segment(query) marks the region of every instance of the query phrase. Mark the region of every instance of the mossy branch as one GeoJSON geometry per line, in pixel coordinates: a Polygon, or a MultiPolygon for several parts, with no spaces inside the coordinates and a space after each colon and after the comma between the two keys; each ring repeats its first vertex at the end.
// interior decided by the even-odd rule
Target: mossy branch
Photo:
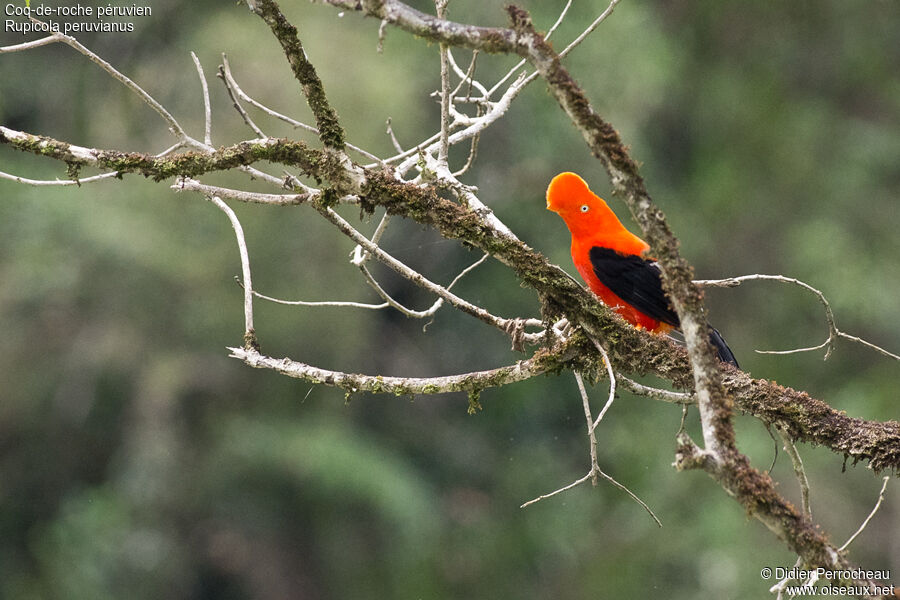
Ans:
{"type": "Polygon", "coordinates": [[[210,172],[223,171],[264,161],[277,163],[298,168],[304,172],[347,184],[347,172],[337,157],[313,148],[301,141],[273,138],[245,141],[207,153],[194,151],[170,154],[163,157],[140,153],[88,148],[47,137],[14,130],[0,126],[0,144],[6,144],[22,151],[62,161],[65,165],[83,167],[88,166],[117,172],[119,176],[130,173],[137,173],[158,182],[173,177],[197,177],[210,172]]]}
{"type": "Polygon", "coordinates": [[[325,147],[343,152],[345,143],[345,135],[338,118],[337,114],[328,101],[322,82],[313,65],[308,59],[298,35],[297,28],[285,19],[277,4],[272,0],[258,0],[251,5],[253,11],[265,21],[282,47],[296,79],[300,83],[308,104],[315,117],[320,139],[325,147]]]}
{"type": "MultiPolygon", "coordinates": [[[[455,239],[484,250],[512,269],[520,280],[540,294],[547,317],[563,316],[580,325],[596,339],[602,340],[617,371],[626,374],[654,374],[672,383],[677,389],[692,390],[693,378],[685,350],[665,338],[635,330],[598,302],[596,298],[545,257],[522,242],[497,233],[478,213],[440,196],[434,187],[401,182],[384,171],[354,167],[353,174],[363,173],[358,202],[366,212],[382,206],[389,212],[435,228],[446,238],[455,239]]],[[[866,462],[875,470],[900,470],[900,423],[868,421],[847,416],[808,394],[764,380],[755,379],[736,369],[724,367],[724,386],[739,410],[753,415],[768,424],[782,423],[796,440],[822,445],[853,460],[866,462]]],[[[340,191],[351,186],[344,168],[324,151],[310,148],[302,142],[279,139],[242,142],[205,156],[190,152],[158,159],[148,155],[83,148],[41,136],[18,132],[0,126],[0,142],[63,162],[74,161],[95,167],[120,168],[120,173],[136,172],[157,180],[194,171],[200,173],[228,168],[232,164],[247,164],[267,160],[301,168],[310,175],[330,182],[340,191]],[[247,154],[246,147],[256,148],[247,154]]],[[[585,371],[595,367],[599,357],[592,344],[586,343],[568,365],[585,371]]]]}

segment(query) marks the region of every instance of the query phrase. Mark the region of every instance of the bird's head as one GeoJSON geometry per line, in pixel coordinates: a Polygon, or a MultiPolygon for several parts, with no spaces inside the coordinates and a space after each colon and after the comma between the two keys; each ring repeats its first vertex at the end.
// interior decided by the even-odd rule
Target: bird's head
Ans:
{"type": "Polygon", "coordinates": [[[577,174],[570,172],[564,172],[553,178],[548,187],[546,195],[547,209],[560,215],[575,238],[588,238],[613,230],[625,229],[621,223],[603,199],[594,194],[588,187],[587,183],[577,174]]]}

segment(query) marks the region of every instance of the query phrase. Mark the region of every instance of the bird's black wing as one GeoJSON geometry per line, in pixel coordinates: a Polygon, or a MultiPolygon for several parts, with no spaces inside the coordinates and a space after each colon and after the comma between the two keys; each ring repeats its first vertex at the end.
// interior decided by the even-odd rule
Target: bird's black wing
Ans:
{"type": "MultiPolygon", "coordinates": [[[[595,274],[600,281],[621,299],[652,318],[675,327],[680,327],[680,321],[662,288],[661,271],[656,262],[633,255],[622,255],[611,249],[600,247],[592,247],[588,254],[595,274]]],[[[717,330],[709,326],[710,341],[716,349],[719,359],[739,367],[734,355],[717,330]]]]}
{"type": "Polygon", "coordinates": [[[679,317],[672,308],[662,287],[661,270],[655,262],[635,255],[623,255],[611,249],[595,246],[590,249],[589,257],[594,273],[601,282],[621,299],[648,316],[674,327],[680,327],[679,317]]]}

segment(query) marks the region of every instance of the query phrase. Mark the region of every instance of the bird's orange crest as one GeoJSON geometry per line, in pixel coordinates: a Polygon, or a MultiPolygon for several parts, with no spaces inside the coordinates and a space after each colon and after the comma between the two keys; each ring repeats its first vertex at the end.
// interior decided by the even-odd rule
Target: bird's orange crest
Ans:
{"type": "Polygon", "coordinates": [[[552,179],[547,190],[547,209],[557,213],[563,219],[570,231],[575,245],[600,245],[614,248],[624,253],[640,254],[648,249],[648,245],[628,231],[602,198],[592,192],[585,181],[577,174],[570,172],[563,172],[552,179]]]}
{"type": "Polygon", "coordinates": [[[551,180],[546,193],[547,205],[548,210],[559,212],[564,209],[577,203],[578,199],[588,195],[594,196],[590,191],[586,182],[577,174],[570,172],[565,172],[558,175],[551,180]]]}

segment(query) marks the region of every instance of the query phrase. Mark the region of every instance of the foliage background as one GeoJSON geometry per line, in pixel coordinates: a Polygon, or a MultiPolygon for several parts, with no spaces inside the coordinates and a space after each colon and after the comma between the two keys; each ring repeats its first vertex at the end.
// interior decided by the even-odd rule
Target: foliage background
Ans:
{"type": "MultiPolygon", "coordinates": [[[[253,370],[226,357],[225,345],[239,345],[242,325],[237,253],[228,220],[204,200],[129,176],[125,181],[63,189],[0,185],[0,598],[413,598],[762,597],[770,584],[759,577],[762,566],[792,566],[790,553],[701,473],[675,473],[671,465],[680,409],[622,393],[600,429],[601,465],[645,500],[665,523],[660,530],[639,507],[611,486],[584,487],[521,511],[518,504],[578,478],[589,468],[582,412],[572,376],[542,378],[482,394],[483,412],[468,417],[465,397],[352,396],[253,370]]],[[[895,2],[764,3],[627,0],[566,62],[597,107],[625,138],[700,278],[773,272],[800,278],[827,293],[841,328],[895,351],[900,348],[898,247],[900,171],[900,10],[895,2]]],[[[308,119],[308,111],[274,38],[245,7],[227,3],[157,1],[132,33],[78,38],[145,87],[198,136],[202,130],[202,101],[189,51],[196,51],[211,81],[216,145],[250,137],[213,74],[225,51],[244,90],[272,107],[308,119]]],[[[375,53],[378,22],[309,3],[285,4],[352,141],[381,155],[393,154],[383,124],[389,116],[402,143],[410,146],[435,131],[439,107],[429,95],[438,85],[438,47],[389,29],[382,54],[375,53]]],[[[257,304],[257,328],[265,351],[336,369],[423,376],[498,366],[514,360],[504,336],[446,308],[426,328],[395,313],[285,307],[257,304]]],[[[897,419],[898,364],[844,342],[826,363],[819,353],[777,357],[752,352],[817,344],[826,336],[821,308],[812,296],[788,287],[759,283],[707,294],[712,318],[750,373],[803,389],[856,417],[897,419]]],[[[603,172],[539,81],[482,137],[477,164],[466,179],[520,237],[572,272],[562,221],[544,210],[545,183],[560,170],[578,170],[601,195],[609,190],[603,172]]],[[[64,46],[0,57],[0,123],[88,146],[159,152],[171,143],[158,117],[88,61],[64,46]]],[[[256,285],[264,294],[305,299],[375,299],[345,257],[353,247],[307,209],[236,206],[248,235],[256,285]]],[[[871,472],[823,449],[800,446],[811,479],[813,516],[839,541],[850,535],[872,507],[881,482],[871,472]]],[[[391,229],[385,247],[445,283],[477,256],[411,222],[391,229]]],[[[459,284],[459,293],[505,316],[536,314],[537,301],[497,263],[488,263],[459,284]]],[[[893,483],[886,504],[853,548],[852,559],[863,568],[900,570],[900,503],[893,483]]],[[[772,461],[774,444],[758,421],[738,417],[739,445],[763,469],[772,461]]],[[[58,165],[0,147],[0,170],[37,178],[66,177],[58,165]]],[[[478,24],[505,25],[501,1],[453,0],[449,17],[478,24]]],[[[560,49],[606,6],[582,0],[554,36],[560,49]]],[[[421,308],[432,299],[379,270],[394,297],[421,308]]],[[[549,28],[564,2],[525,2],[539,28],[549,28]]],[[[478,74],[489,83],[513,64],[512,58],[481,56],[478,74]]],[[[784,495],[798,497],[789,462],[782,452],[773,470],[784,495]]],[[[304,135],[260,119],[272,135],[304,135]]],[[[225,174],[219,182],[245,185],[244,178],[225,174]]],[[[603,382],[592,391],[597,403],[607,395],[603,382]]],[[[23,41],[0,32],[2,45],[23,41]]]]}

